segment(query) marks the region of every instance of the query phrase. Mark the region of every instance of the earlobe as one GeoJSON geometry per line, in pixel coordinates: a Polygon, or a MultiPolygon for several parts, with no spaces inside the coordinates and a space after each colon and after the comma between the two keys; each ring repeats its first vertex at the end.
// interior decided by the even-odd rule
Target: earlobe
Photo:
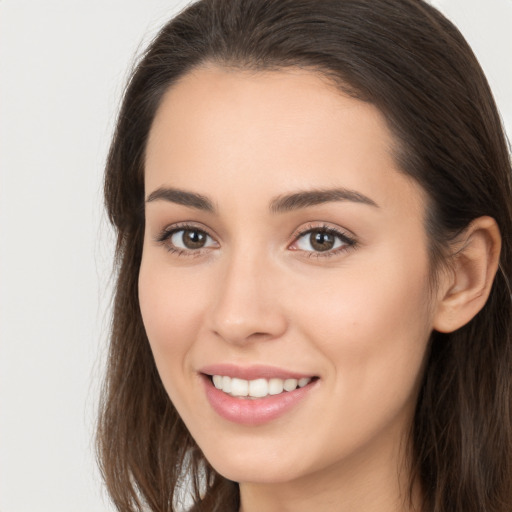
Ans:
{"type": "Polygon", "coordinates": [[[458,240],[455,253],[452,257],[453,261],[449,262],[450,271],[446,272],[439,287],[438,300],[433,328],[440,332],[452,332],[466,324],[482,309],[488,298],[498,268],[501,245],[501,235],[496,221],[492,217],[485,216],[475,219],[461,235],[458,240]]]}

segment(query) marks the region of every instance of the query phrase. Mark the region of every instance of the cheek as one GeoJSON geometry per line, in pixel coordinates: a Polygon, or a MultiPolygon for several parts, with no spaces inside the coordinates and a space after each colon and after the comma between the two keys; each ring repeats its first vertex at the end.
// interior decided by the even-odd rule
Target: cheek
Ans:
{"type": "Polygon", "coordinates": [[[333,278],[330,283],[318,283],[318,294],[310,293],[307,303],[295,305],[297,309],[305,312],[299,325],[305,338],[314,341],[317,349],[329,363],[334,393],[348,408],[355,421],[352,425],[371,425],[366,419],[380,417],[383,422],[387,421],[407,404],[414,400],[430,333],[432,320],[428,300],[428,276],[424,269],[428,267],[417,260],[418,265],[397,261],[389,266],[387,272],[376,272],[377,266],[344,272],[339,278],[333,278]]]}
{"type": "Polygon", "coordinates": [[[174,385],[172,376],[186,371],[189,352],[201,326],[200,301],[205,291],[200,289],[201,282],[189,279],[185,282],[178,272],[167,269],[149,259],[143,259],[139,276],[139,300],[143,321],[158,370],[164,385],[169,394],[175,395],[172,391],[174,385]]]}
{"type": "Polygon", "coordinates": [[[345,340],[349,346],[351,341],[359,348],[364,338],[366,344],[381,346],[384,339],[390,338],[390,343],[401,340],[405,342],[419,332],[424,332],[430,328],[431,318],[429,303],[428,264],[416,256],[410,258],[418,264],[413,264],[404,259],[400,260],[390,254],[388,263],[382,258],[374,262],[372,257],[367,261],[341,269],[320,278],[313,279],[308,276],[289,295],[295,303],[293,309],[302,313],[304,329],[311,325],[311,333],[317,332],[320,336],[312,336],[326,341],[326,347],[334,349],[339,346],[339,340],[345,340]]]}

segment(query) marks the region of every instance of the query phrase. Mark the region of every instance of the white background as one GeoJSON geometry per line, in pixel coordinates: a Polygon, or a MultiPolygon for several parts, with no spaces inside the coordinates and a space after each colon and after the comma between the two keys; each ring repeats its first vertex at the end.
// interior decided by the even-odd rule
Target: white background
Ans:
{"type": "MultiPolygon", "coordinates": [[[[110,510],[95,466],[92,440],[95,410],[108,328],[113,238],[102,211],[101,182],[103,165],[123,86],[135,54],[173,13],[186,4],[186,0],[0,0],[0,512],[93,512],[110,510]]],[[[512,0],[438,0],[433,2],[457,24],[473,47],[490,80],[509,134],[512,134],[512,0]]]]}

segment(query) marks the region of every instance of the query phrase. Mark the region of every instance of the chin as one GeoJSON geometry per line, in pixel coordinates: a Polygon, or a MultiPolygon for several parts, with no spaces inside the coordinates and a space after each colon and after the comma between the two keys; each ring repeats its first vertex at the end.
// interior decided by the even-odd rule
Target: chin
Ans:
{"type": "MultiPolygon", "coordinates": [[[[301,455],[300,460],[286,460],[282,454],[278,454],[273,451],[271,453],[260,450],[256,453],[250,453],[233,450],[233,453],[217,453],[213,455],[205,453],[206,458],[212,467],[221,475],[229,480],[237,482],[247,482],[263,484],[274,484],[283,483],[297,479],[307,472],[307,468],[304,465],[304,459],[301,455]]],[[[301,453],[298,448],[296,453],[301,453]]]]}
{"type": "Polygon", "coordinates": [[[284,469],[280,468],[270,468],[268,463],[262,467],[237,466],[223,463],[222,464],[213,466],[216,471],[226,479],[240,483],[267,484],[282,484],[294,480],[300,476],[294,472],[288,472],[284,469]]]}

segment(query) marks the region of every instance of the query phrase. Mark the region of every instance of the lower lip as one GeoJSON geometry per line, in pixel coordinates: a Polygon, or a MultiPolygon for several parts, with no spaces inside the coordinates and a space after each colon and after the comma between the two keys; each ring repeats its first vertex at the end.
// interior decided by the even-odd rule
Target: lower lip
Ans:
{"type": "Polygon", "coordinates": [[[266,397],[253,399],[233,397],[216,388],[211,381],[209,377],[203,376],[207,398],[214,411],[225,419],[235,423],[252,426],[261,425],[276,419],[283,415],[303,400],[319,380],[316,379],[305,386],[289,392],[283,392],[277,395],[267,395],[266,397]]]}

